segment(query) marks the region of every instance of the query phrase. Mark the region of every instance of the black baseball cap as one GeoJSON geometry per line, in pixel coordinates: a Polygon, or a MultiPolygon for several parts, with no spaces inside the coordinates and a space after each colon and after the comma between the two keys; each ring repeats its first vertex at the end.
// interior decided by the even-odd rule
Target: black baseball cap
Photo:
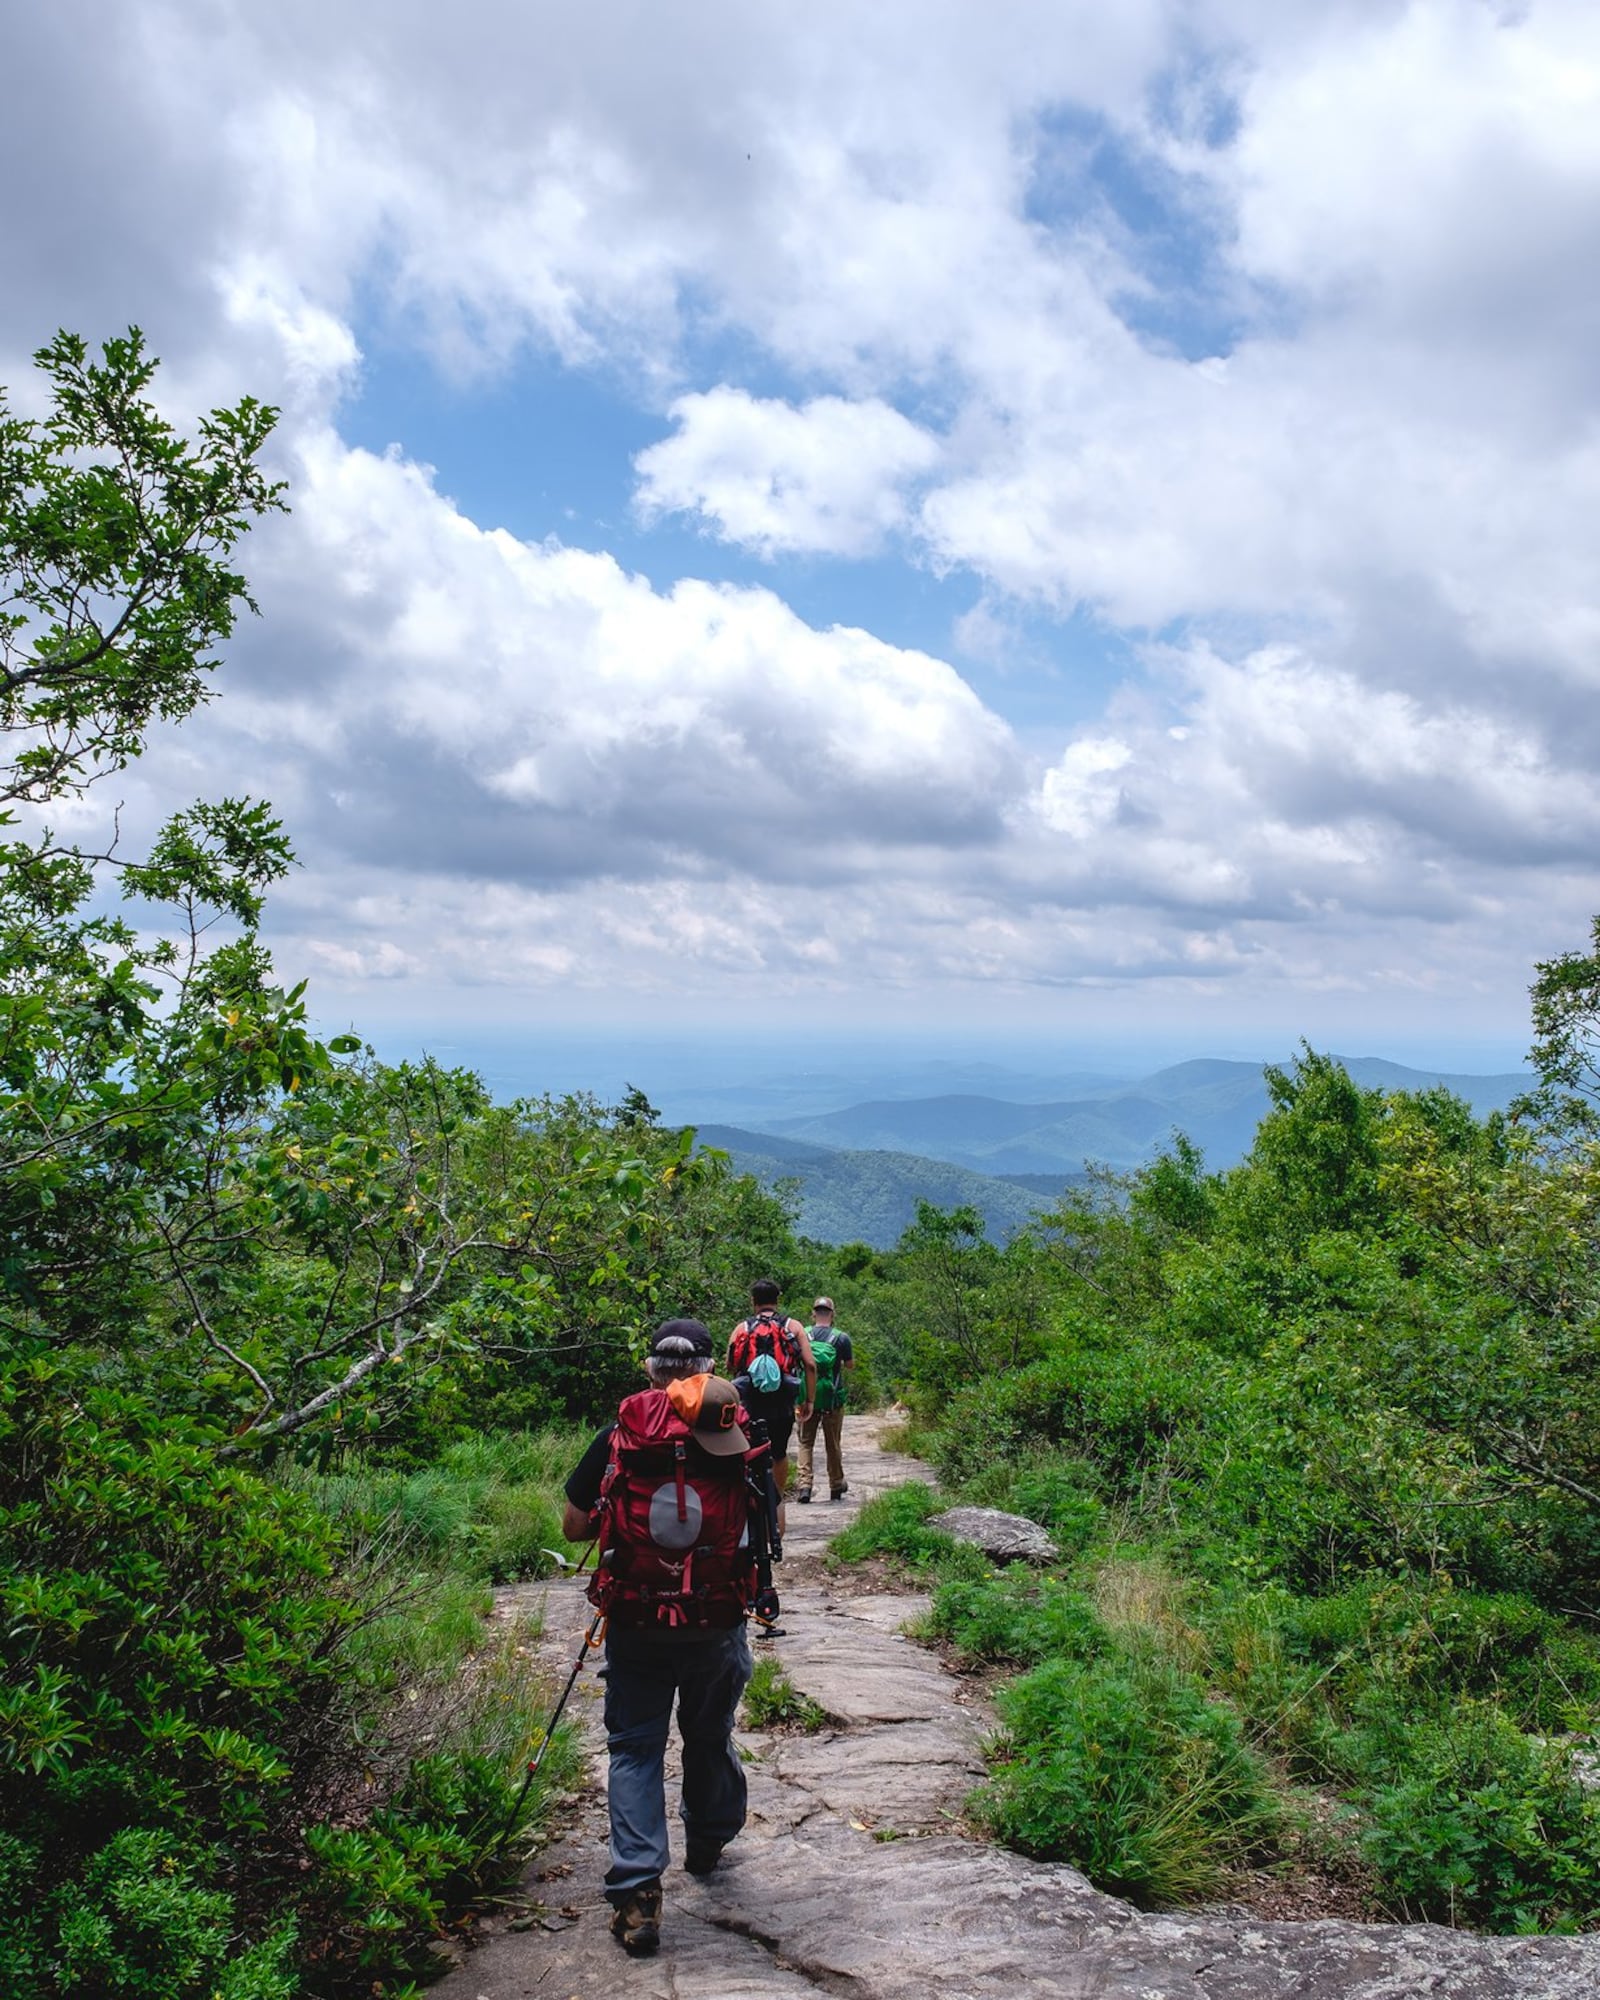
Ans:
{"type": "Polygon", "coordinates": [[[715,1349],[712,1335],[704,1323],[692,1318],[675,1318],[662,1323],[653,1334],[650,1351],[652,1355],[679,1359],[698,1358],[713,1358],[715,1349]]]}

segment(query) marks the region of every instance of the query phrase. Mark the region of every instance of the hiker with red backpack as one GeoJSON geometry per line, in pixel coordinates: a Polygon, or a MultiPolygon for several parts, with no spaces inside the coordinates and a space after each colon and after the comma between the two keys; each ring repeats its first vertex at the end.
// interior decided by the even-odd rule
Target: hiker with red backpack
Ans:
{"type": "Polygon", "coordinates": [[[752,1417],[766,1424],[770,1439],[778,1494],[786,1492],[788,1473],[788,1447],[797,1419],[803,1423],[811,1414],[815,1399],[816,1369],[804,1327],[779,1311],[780,1288],[776,1281],[765,1277],[754,1282],[749,1290],[753,1312],[736,1326],[730,1338],[727,1371],[752,1417]]]}
{"type": "Polygon", "coordinates": [[[831,1500],[838,1501],[849,1491],[842,1459],[842,1427],[847,1395],[846,1374],[854,1371],[855,1359],[851,1337],[834,1324],[835,1307],[831,1298],[819,1297],[813,1304],[813,1324],[805,1330],[816,1373],[812,1412],[799,1425],[797,1503],[808,1504],[812,1499],[814,1450],[819,1429],[824,1440],[831,1500]]]}
{"type": "Polygon", "coordinates": [[[615,1422],[597,1434],[567,1482],[563,1533],[574,1542],[597,1540],[602,1553],[588,1593],[605,1625],[610,1861],[604,1892],[613,1906],[612,1933],[631,1956],[650,1954],[659,1947],[664,1875],[670,1860],[663,1764],[675,1699],[683,1747],[682,1797],[686,1871],[707,1876],[744,1824],[748,1792],[732,1734],[737,1706],[752,1669],[745,1614],[778,1615],[769,1564],[781,1555],[779,1502],[771,1474],[771,1453],[731,1383],[714,1377],[712,1334],[696,1319],[673,1319],[657,1329],[645,1366],[651,1387],[623,1399],[615,1422]]]}

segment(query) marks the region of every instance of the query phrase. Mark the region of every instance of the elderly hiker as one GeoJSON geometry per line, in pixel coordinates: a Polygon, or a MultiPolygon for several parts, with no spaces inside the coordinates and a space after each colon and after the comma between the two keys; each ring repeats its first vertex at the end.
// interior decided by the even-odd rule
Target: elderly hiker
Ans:
{"type": "Polygon", "coordinates": [[[814,1446],[820,1428],[824,1441],[831,1500],[837,1501],[848,1492],[842,1457],[842,1427],[847,1396],[846,1375],[854,1370],[855,1360],[851,1336],[834,1326],[834,1301],[820,1296],[813,1305],[813,1322],[805,1331],[815,1370],[815,1387],[812,1412],[799,1424],[798,1473],[795,1500],[804,1505],[812,1500],[814,1446]]]}
{"type": "Polygon", "coordinates": [[[728,1351],[728,1371],[750,1415],[766,1424],[771,1442],[776,1481],[780,1496],[786,1491],[788,1476],[788,1446],[797,1418],[803,1423],[811,1414],[815,1398],[816,1372],[806,1333],[800,1322],[779,1312],[780,1288],[776,1281],[765,1277],[754,1282],[750,1289],[752,1313],[733,1330],[728,1351]]]}
{"type": "Polygon", "coordinates": [[[602,1554],[588,1595],[606,1618],[605,1724],[609,1754],[610,1865],[604,1880],[613,1936],[635,1957],[657,1950],[669,1853],[664,1761],[675,1698],[683,1747],[682,1816],[687,1872],[707,1876],[744,1823],[748,1788],[732,1735],[737,1704],[753,1668],[744,1617],[753,1606],[777,1615],[768,1562],[776,1552],[777,1503],[767,1446],[752,1443],[736,1388],[713,1375],[713,1337],[701,1321],[679,1318],[657,1328],[645,1366],[651,1387],[623,1399],[616,1421],[595,1436],[567,1482],[563,1532],[575,1543],[598,1538],[602,1554]]]}

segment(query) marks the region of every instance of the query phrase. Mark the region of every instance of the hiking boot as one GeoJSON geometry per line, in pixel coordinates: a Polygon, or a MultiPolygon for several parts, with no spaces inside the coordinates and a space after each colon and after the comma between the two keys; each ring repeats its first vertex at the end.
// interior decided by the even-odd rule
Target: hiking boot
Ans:
{"type": "Polygon", "coordinates": [[[657,1882],[643,1885],[630,1892],[626,1900],[616,1907],[610,1926],[611,1932],[630,1956],[647,1956],[657,1951],[660,1941],[660,1921],[663,1899],[661,1885],[657,1882]]]}
{"type": "Polygon", "coordinates": [[[794,1497],[799,1504],[809,1504],[812,1499],[812,1489],[802,1489],[797,1491],[794,1497]]]}
{"type": "Polygon", "coordinates": [[[840,1485],[838,1488],[830,1490],[830,1500],[836,1501],[845,1496],[849,1490],[848,1483],[840,1485]]]}
{"type": "Polygon", "coordinates": [[[687,1839],[684,1867],[689,1874],[699,1877],[709,1876],[717,1866],[725,1842],[691,1836],[687,1839]]]}

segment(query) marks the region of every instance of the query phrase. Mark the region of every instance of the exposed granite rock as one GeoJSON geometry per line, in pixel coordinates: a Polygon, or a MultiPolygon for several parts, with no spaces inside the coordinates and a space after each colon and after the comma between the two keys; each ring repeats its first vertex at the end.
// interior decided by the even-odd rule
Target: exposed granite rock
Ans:
{"type": "Polygon", "coordinates": [[[974,1507],[956,1507],[929,1518],[927,1525],[941,1531],[958,1541],[976,1546],[995,1561],[1023,1560],[1044,1563],[1056,1562],[1059,1553],[1047,1530],[1030,1520],[995,1509],[974,1507]]]}
{"type": "MultiPolygon", "coordinates": [[[[916,1600],[836,1597],[809,1579],[786,1592],[785,1636],[773,1642],[794,1682],[835,1719],[815,1735],[749,1735],[750,1823],[712,1876],[701,1882],[675,1868],[667,1878],[663,1949],[655,1960],[630,1961],[609,1938],[598,1885],[606,1863],[602,1755],[596,1759],[597,1786],[563,1840],[531,1867],[524,1888],[552,1909],[579,1908],[577,1921],[500,1932],[430,1991],[430,2000],[795,2000],[823,1993],[863,2000],[1594,2000],[1600,1993],[1600,1938],[1492,1939],[1428,1926],[1263,1922],[1228,1914],[1149,1916],[1099,1892],[1071,1867],[1035,1862],[947,1831],[981,1768],[977,1749],[991,1718],[967,1691],[897,1631],[916,1600]]],[[[869,1418],[846,1420],[852,1503],[927,1470],[873,1451],[869,1418]]],[[[552,1666],[563,1665],[588,1612],[578,1589],[558,1583],[535,1587],[550,1603],[546,1635],[552,1666]]],[[[790,1511],[790,1553],[810,1575],[825,1538],[849,1516],[842,1508],[790,1511]]],[[[598,1684],[586,1674],[577,1702],[598,1751],[598,1684]]],[[[506,1613],[528,1598],[525,1586],[501,1598],[506,1613]]]]}

